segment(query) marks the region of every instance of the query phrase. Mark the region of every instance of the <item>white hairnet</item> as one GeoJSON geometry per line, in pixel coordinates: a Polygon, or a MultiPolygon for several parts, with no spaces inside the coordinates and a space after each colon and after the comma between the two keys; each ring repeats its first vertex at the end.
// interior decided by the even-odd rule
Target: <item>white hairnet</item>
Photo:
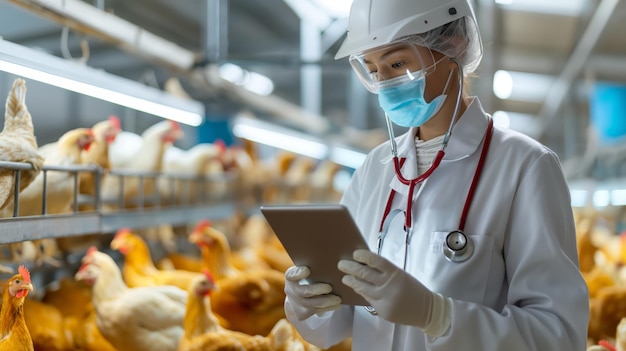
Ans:
{"type": "Polygon", "coordinates": [[[452,58],[456,58],[462,64],[464,74],[467,75],[475,71],[479,64],[482,58],[482,45],[479,31],[473,18],[467,17],[463,17],[426,32],[421,34],[417,34],[402,38],[402,40],[407,40],[417,45],[424,46],[452,58]]]}

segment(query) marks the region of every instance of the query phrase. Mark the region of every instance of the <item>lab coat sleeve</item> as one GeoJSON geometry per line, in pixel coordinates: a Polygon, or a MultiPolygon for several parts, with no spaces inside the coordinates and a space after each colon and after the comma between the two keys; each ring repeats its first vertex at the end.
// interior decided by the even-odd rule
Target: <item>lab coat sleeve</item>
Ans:
{"type": "Polygon", "coordinates": [[[587,287],[579,271],[576,247],[575,232],[568,188],[563,177],[559,162],[555,154],[547,150],[530,165],[521,178],[513,201],[504,239],[503,255],[505,260],[507,278],[509,283],[506,305],[499,311],[479,304],[452,299],[451,326],[445,334],[438,338],[429,338],[431,350],[451,350],[460,347],[475,350],[585,350],[589,310],[589,300],[587,287]]]}

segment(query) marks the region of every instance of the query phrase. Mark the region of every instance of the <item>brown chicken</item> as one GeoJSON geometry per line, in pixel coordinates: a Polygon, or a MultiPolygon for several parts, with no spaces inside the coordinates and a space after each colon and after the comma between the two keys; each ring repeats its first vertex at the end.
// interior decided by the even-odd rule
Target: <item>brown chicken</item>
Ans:
{"type": "MultiPolygon", "coordinates": [[[[20,171],[20,191],[27,187],[35,179],[44,163],[44,157],[39,154],[31,116],[25,104],[26,90],[26,82],[22,79],[16,79],[6,101],[4,127],[0,135],[0,161],[21,162],[30,163],[34,169],[27,171],[20,171]]],[[[14,187],[15,181],[14,171],[6,169],[0,169],[0,209],[4,209],[9,205],[13,203],[14,187]]]]}
{"type": "Polygon", "coordinates": [[[83,265],[76,274],[75,278],[92,286],[92,303],[96,312],[96,323],[103,336],[119,351],[150,351],[154,350],[175,351],[183,332],[183,321],[187,299],[187,291],[171,286],[130,288],[124,283],[120,269],[112,258],[106,254],[98,251],[95,247],[88,251],[83,260],[83,265]]]}
{"type": "Polygon", "coordinates": [[[33,290],[33,285],[31,284],[30,273],[26,267],[20,266],[18,269],[18,273],[8,280],[5,284],[2,307],[0,311],[0,351],[34,351],[33,343],[24,319],[24,301],[29,292],[33,290]]]}
{"type": "Polygon", "coordinates": [[[306,348],[297,336],[295,329],[285,318],[278,321],[267,336],[255,335],[255,336],[223,328],[213,314],[211,308],[210,296],[217,286],[210,274],[206,273],[196,278],[190,286],[184,322],[184,334],[179,343],[178,351],[271,351],[319,350],[307,344],[306,348]]]}
{"type": "Polygon", "coordinates": [[[32,339],[35,350],[40,351],[67,351],[72,346],[72,335],[71,331],[66,329],[66,325],[64,317],[56,307],[41,302],[33,299],[26,299],[24,306],[24,316],[26,324],[32,339]]]}
{"type": "Polygon", "coordinates": [[[241,271],[234,267],[230,259],[230,247],[224,234],[211,227],[209,221],[202,221],[189,236],[189,240],[200,247],[207,270],[215,276],[219,289],[213,295],[211,301],[213,311],[225,319],[229,324],[229,329],[240,331],[253,335],[266,335],[279,320],[285,317],[283,305],[285,297],[284,288],[284,274],[275,270],[265,269],[241,271]]]}
{"type": "Polygon", "coordinates": [[[176,286],[184,290],[188,288],[192,280],[201,273],[178,270],[160,270],[156,268],[152,260],[148,246],[144,240],[129,229],[125,228],[119,230],[110,244],[112,249],[120,251],[124,256],[123,278],[129,287],[171,285],[176,286]]]}
{"type": "Polygon", "coordinates": [[[255,264],[259,260],[263,261],[267,266],[280,272],[285,272],[293,263],[287,252],[267,221],[262,215],[252,215],[246,219],[238,230],[239,246],[238,252],[240,252],[240,256],[247,257],[253,256],[255,259],[248,260],[251,264],[255,264]]]}
{"type": "Polygon", "coordinates": [[[68,334],[72,336],[71,340],[74,345],[69,350],[94,351],[117,351],[101,334],[96,323],[96,318],[95,311],[91,302],[92,298],[92,292],[90,287],[83,283],[68,278],[64,278],[59,281],[59,287],[47,290],[42,301],[50,306],[56,307],[63,317],[65,329],[68,334]]]}

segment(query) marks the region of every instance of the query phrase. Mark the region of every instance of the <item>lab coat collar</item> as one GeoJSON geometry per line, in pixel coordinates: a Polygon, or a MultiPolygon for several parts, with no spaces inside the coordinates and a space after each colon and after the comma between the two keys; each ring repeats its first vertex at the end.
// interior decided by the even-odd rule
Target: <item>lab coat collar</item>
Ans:
{"type": "MultiPolygon", "coordinates": [[[[453,128],[445,153],[442,163],[456,161],[464,158],[476,151],[482,140],[486,131],[488,122],[488,116],[484,111],[480,102],[477,98],[472,97],[471,101],[466,110],[453,128]]],[[[417,166],[415,144],[415,137],[417,132],[417,128],[411,128],[409,131],[396,138],[398,153],[398,158],[407,158],[402,168],[402,172],[405,178],[412,179],[417,177],[417,166]]],[[[400,182],[397,177],[393,177],[390,185],[392,189],[404,195],[408,192],[408,187],[400,182]]],[[[393,167],[393,156],[389,154],[380,161],[387,167],[393,167]]]]}

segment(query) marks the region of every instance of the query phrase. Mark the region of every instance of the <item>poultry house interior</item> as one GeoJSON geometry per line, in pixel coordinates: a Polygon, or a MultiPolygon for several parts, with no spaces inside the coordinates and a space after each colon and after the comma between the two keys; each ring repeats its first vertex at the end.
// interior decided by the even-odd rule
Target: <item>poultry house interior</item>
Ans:
{"type": "MultiPolygon", "coordinates": [[[[0,315],[0,351],[252,350],[307,351],[322,350],[306,341],[285,318],[284,272],[294,263],[259,210],[261,204],[339,203],[347,184],[370,150],[388,141],[387,128],[377,98],[363,88],[348,63],[332,59],[347,29],[347,14],[351,0],[208,0],[195,2],[168,0],[64,0],[57,6],[46,0],[0,0],[0,99],[5,99],[4,122],[0,137],[0,273],[2,304],[0,315]]],[[[580,270],[589,290],[588,350],[626,350],[626,123],[626,66],[626,47],[623,34],[626,1],[576,0],[560,10],[561,0],[538,11],[536,1],[474,0],[485,48],[481,70],[467,84],[501,128],[510,128],[540,141],[557,152],[570,188],[580,270]]],[[[326,351],[351,351],[350,338],[326,351]]]]}

